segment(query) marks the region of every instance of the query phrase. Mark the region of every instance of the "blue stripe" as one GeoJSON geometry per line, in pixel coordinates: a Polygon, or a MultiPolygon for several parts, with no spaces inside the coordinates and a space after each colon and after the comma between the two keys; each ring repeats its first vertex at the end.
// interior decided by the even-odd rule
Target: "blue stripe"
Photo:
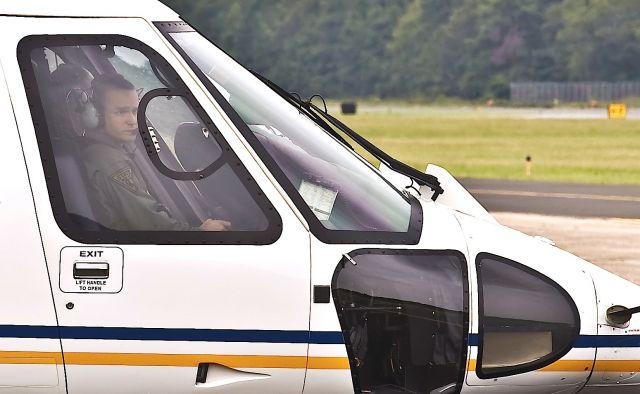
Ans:
{"type": "Polygon", "coordinates": [[[582,335],[575,341],[574,346],[576,348],[621,348],[640,347],[640,335],[582,335]]]}
{"type": "Polygon", "coordinates": [[[310,331],[310,339],[309,343],[316,344],[344,344],[342,332],[318,331],[310,331]]]}
{"type": "Polygon", "coordinates": [[[106,327],[72,327],[66,326],[56,327],[46,326],[0,325],[0,337],[22,338],[81,339],[128,340],[186,341],[227,342],[280,343],[343,344],[342,333],[338,332],[312,331],[249,330],[212,329],[152,328],[106,327]]]}
{"type": "MultiPolygon", "coordinates": [[[[312,331],[252,330],[161,328],[98,327],[40,326],[12,325],[0,325],[0,337],[11,338],[88,339],[121,340],[191,341],[220,342],[286,343],[337,344],[344,344],[342,333],[338,331],[312,331]]],[[[640,347],[640,335],[580,335],[573,344],[573,348],[631,348],[640,347]]],[[[479,334],[469,334],[468,339],[469,346],[479,346],[479,334]]]]}
{"type": "MultiPolygon", "coordinates": [[[[580,335],[573,344],[573,348],[627,348],[640,347],[640,335],[580,335]]],[[[469,334],[468,340],[469,346],[479,346],[479,334],[469,334]]]]}
{"type": "Polygon", "coordinates": [[[59,329],[55,326],[28,326],[6,325],[0,325],[0,337],[23,338],[42,338],[59,339],[59,329]]]}

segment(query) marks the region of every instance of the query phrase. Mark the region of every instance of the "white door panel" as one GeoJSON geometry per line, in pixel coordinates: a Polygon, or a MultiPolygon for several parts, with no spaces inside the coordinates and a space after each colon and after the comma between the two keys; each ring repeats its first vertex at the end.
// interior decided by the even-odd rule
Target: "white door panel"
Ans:
{"type": "Polygon", "coordinates": [[[34,208],[29,181],[11,103],[7,91],[3,69],[0,63],[0,129],[3,135],[0,147],[0,177],[3,183],[0,191],[0,391],[19,393],[63,393],[65,389],[64,374],[60,344],[57,338],[55,311],[34,208]],[[28,333],[33,333],[35,337],[30,338],[28,333]]]}
{"type": "Polygon", "coordinates": [[[205,94],[189,76],[151,25],[141,19],[38,19],[37,23],[19,20],[2,19],[12,33],[1,42],[2,61],[10,64],[10,88],[14,96],[27,165],[31,175],[47,264],[53,283],[53,290],[65,355],[69,393],[175,392],[258,392],[297,393],[302,391],[306,366],[309,329],[310,262],[308,232],[226,122],[205,94]],[[282,233],[275,243],[268,245],[88,245],[89,248],[116,247],[122,251],[122,286],[120,291],[84,293],[63,292],[60,284],[69,280],[74,285],[73,270],[66,266],[61,272],[61,252],[67,247],[83,246],[68,238],[57,226],[50,203],[34,129],[15,55],[18,41],[24,36],[36,34],[122,34],[144,42],[165,57],[179,74],[278,212],[282,220],[282,233]],[[219,364],[241,372],[209,375],[204,383],[196,384],[198,363],[219,364]],[[244,379],[250,374],[262,374],[264,379],[244,379]],[[222,381],[216,381],[218,375],[225,377],[222,381]]]}

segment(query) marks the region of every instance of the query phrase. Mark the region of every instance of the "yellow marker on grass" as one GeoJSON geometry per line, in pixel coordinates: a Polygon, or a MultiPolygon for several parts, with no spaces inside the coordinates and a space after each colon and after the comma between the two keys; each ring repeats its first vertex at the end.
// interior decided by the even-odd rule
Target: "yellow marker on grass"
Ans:
{"type": "Polygon", "coordinates": [[[622,103],[610,103],[608,106],[608,118],[611,119],[626,119],[627,111],[627,109],[626,104],[622,103]]]}

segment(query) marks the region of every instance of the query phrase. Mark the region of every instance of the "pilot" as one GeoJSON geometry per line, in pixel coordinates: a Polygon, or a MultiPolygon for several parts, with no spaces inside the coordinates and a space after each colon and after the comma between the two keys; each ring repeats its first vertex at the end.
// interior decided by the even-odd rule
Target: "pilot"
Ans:
{"type": "Polygon", "coordinates": [[[173,218],[164,206],[151,195],[138,167],[129,154],[135,150],[134,142],[138,134],[137,114],[138,106],[138,96],[134,86],[120,74],[105,74],[96,77],[92,82],[92,100],[98,116],[98,126],[86,133],[86,145],[83,156],[89,178],[98,195],[98,203],[105,217],[101,221],[102,225],[111,229],[125,231],[224,231],[230,229],[231,223],[221,220],[207,219],[198,227],[194,227],[173,218]]]}

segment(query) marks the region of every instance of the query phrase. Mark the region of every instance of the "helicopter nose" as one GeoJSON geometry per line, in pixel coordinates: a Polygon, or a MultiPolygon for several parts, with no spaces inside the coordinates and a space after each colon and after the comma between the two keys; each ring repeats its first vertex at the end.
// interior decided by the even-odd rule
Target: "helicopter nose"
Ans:
{"type": "Polygon", "coordinates": [[[597,335],[590,338],[591,346],[597,348],[596,357],[592,374],[586,386],[600,387],[605,392],[604,386],[615,386],[614,392],[633,392],[640,391],[640,312],[640,289],[634,284],[607,272],[597,271],[592,274],[598,298],[598,330],[597,335]]]}

